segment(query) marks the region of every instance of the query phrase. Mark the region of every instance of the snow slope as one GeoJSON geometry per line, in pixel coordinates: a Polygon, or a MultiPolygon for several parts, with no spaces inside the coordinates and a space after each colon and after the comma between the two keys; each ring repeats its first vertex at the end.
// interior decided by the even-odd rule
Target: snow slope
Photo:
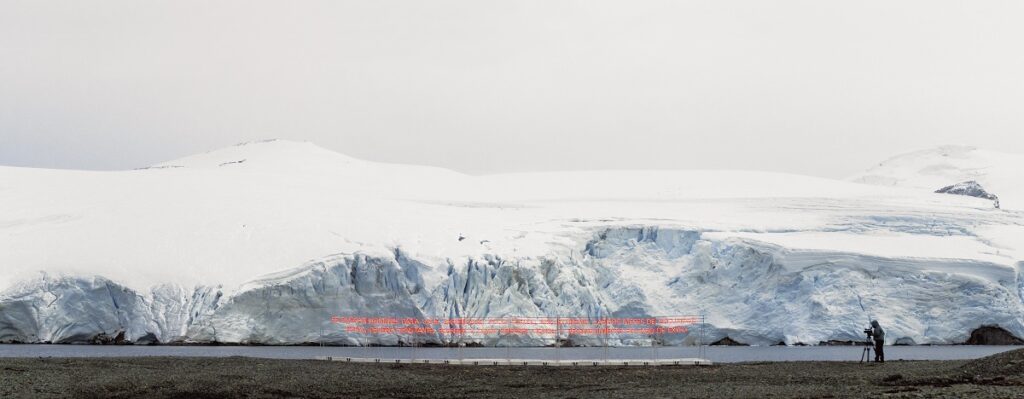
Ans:
{"type": "Polygon", "coordinates": [[[1024,158],[1024,154],[1001,153],[968,146],[942,146],[903,154],[880,163],[862,174],[852,177],[850,181],[878,185],[917,188],[925,190],[935,191],[947,186],[968,181],[977,181],[985,190],[999,196],[1002,208],[1020,210],[1024,209],[1024,158]]]}
{"type": "MultiPolygon", "coordinates": [[[[366,162],[305,143],[270,141],[249,143],[131,171],[92,172],[0,167],[0,287],[11,287],[0,293],[0,342],[81,342],[122,332],[131,341],[185,341],[287,344],[318,341],[322,327],[329,342],[352,344],[372,342],[395,344],[410,338],[393,335],[357,336],[338,331],[325,322],[333,315],[433,317],[574,316],[597,318],[708,313],[712,335],[757,344],[858,339],[868,317],[878,317],[893,340],[907,336],[918,342],[962,342],[979,325],[997,323],[1024,337],[1023,214],[1012,209],[995,210],[986,199],[931,193],[948,181],[928,190],[909,173],[888,185],[870,185],[778,173],[730,171],[601,171],[470,176],[438,168],[366,162]]],[[[983,176],[972,177],[1009,204],[1013,191],[984,176],[1012,176],[997,159],[983,176]]],[[[456,337],[418,337],[438,343],[452,342],[456,337]]],[[[519,344],[541,344],[540,337],[520,337],[519,344]]],[[[879,183],[882,171],[859,180],[879,183]]],[[[985,154],[972,150],[969,157],[980,163],[985,154]]],[[[693,343],[686,335],[668,338],[693,343]]],[[[586,344],[588,337],[569,337],[586,344]]]]}

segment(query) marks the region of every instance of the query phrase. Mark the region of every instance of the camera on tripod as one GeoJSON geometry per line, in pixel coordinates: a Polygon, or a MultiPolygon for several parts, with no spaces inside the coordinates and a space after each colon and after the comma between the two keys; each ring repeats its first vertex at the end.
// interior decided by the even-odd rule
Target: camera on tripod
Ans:
{"type": "Polygon", "coordinates": [[[861,363],[870,362],[871,358],[872,348],[873,348],[872,343],[873,329],[870,327],[863,330],[866,335],[866,339],[863,343],[863,348],[860,361],[861,363]]]}

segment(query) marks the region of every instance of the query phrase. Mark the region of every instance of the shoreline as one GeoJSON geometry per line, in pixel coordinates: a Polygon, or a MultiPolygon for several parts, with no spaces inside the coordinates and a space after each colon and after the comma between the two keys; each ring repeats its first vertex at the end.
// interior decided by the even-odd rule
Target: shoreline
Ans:
{"type": "Polygon", "coordinates": [[[971,397],[990,398],[1024,396],[1024,350],[1016,350],[975,360],[905,361],[874,363],[805,361],[732,363],[701,366],[634,366],[578,367],[496,366],[465,367],[433,364],[384,364],[235,357],[0,358],[0,397],[290,397],[343,397],[370,398],[406,397],[435,398],[490,397],[495,398],[544,397],[701,397],[812,397],[861,398],[867,395],[886,395],[890,397],[971,397]]]}
{"type": "MultiPolygon", "coordinates": [[[[273,359],[314,359],[324,357],[339,359],[399,360],[405,362],[428,360],[432,362],[455,361],[471,361],[483,359],[532,359],[544,362],[554,362],[571,359],[583,362],[605,362],[612,358],[640,362],[656,362],[669,359],[702,358],[717,363],[805,361],[841,362],[861,358],[863,346],[717,346],[695,347],[507,347],[473,347],[463,348],[441,347],[352,347],[284,346],[166,346],[49,344],[45,345],[0,345],[0,358],[51,358],[162,357],[225,357],[238,356],[273,359]]],[[[948,346],[892,346],[886,348],[886,359],[891,360],[968,360],[1021,349],[1017,346],[952,345],[948,346]]]]}

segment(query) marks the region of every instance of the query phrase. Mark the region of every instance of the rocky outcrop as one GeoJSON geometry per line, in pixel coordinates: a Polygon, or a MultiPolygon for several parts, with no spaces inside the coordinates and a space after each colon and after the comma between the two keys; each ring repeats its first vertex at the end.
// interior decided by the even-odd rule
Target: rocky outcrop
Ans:
{"type": "Polygon", "coordinates": [[[965,343],[968,345],[1024,345],[1024,340],[1014,335],[1005,329],[997,325],[984,325],[972,331],[970,337],[965,343]]]}
{"type": "Polygon", "coordinates": [[[749,346],[748,344],[742,343],[735,340],[727,336],[710,344],[712,346],[749,346]]]}
{"type": "Polygon", "coordinates": [[[851,346],[864,345],[865,341],[841,340],[830,340],[826,341],[822,341],[817,344],[820,346],[851,346]]]}
{"type": "Polygon", "coordinates": [[[997,196],[988,192],[976,181],[966,181],[941,188],[935,191],[937,193],[941,193],[958,195],[962,195],[985,199],[992,200],[996,209],[1001,207],[997,196]]]}

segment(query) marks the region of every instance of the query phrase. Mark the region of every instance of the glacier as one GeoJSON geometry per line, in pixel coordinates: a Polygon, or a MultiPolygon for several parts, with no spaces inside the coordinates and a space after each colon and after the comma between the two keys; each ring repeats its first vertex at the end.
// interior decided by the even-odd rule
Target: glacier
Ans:
{"type": "MultiPolygon", "coordinates": [[[[123,332],[129,341],[142,343],[165,342],[267,344],[398,345],[402,343],[497,345],[500,337],[469,337],[386,334],[369,337],[349,334],[328,322],[331,316],[381,315],[416,318],[546,316],[597,318],[646,317],[700,312],[709,317],[704,344],[726,337],[754,345],[817,343],[832,340],[859,340],[862,325],[872,317],[886,321],[890,337],[921,343],[958,343],[966,341],[972,328],[992,323],[1023,336],[1024,263],[1015,269],[978,262],[885,259],[846,253],[815,251],[789,251],[781,247],[738,239],[706,239],[698,231],[635,227],[603,230],[575,255],[565,258],[505,258],[488,256],[458,264],[433,265],[446,269],[443,281],[432,289],[425,287],[421,274],[430,268],[397,249],[388,256],[359,253],[334,255],[249,282],[230,297],[214,286],[188,290],[169,285],[156,286],[147,296],[103,278],[55,278],[47,276],[2,296],[0,312],[0,336],[6,342],[92,343],[99,334],[114,336],[123,332]],[[665,276],[654,283],[637,277],[647,273],[665,276]]],[[[524,336],[514,342],[519,345],[550,345],[550,337],[524,336]]],[[[564,336],[579,345],[600,345],[595,337],[564,336]]],[[[682,335],[664,344],[696,344],[695,337],[682,335]]]]}
{"type": "MultiPolygon", "coordinates": [[[[703,334],[672,334],[661,338],[669,345],[692,345],[726,338],[751,345],[798,344],[859,340],[869,319],[881,320],[890,343],[948,344],[965,342],[975,328],[995,324],[1019,337],[1024,336],[1024,213],[1014,208],[1014,192],[999,191],[1005,209],[994,209],[988,200],[932,193],[937,187],[899,187],[879,169],[871,172],[875,185],[761,172],[713,171],[603,171],[471,176],[441,169],[365,162],[303,143],[274,141],[241,145],[133,171],[89,172],[0,167],[0,207],[13,211],[0,218],[0,295],[0,342],[260,344],[401,345],[549,345],[552,337],[535,335],[470,337],[446,335],[355,334],[330,323],[331,316],[375,316],[425,318],[577,317],[592,319],[704,314],[708,319],[703,334]]],[[[633,337],[565,336],[559,338],[576,345],[644,345],[633,337]]],[[[933,159],[919,154],[887,164],[946,162],[940,150],[933,159]]]]}

